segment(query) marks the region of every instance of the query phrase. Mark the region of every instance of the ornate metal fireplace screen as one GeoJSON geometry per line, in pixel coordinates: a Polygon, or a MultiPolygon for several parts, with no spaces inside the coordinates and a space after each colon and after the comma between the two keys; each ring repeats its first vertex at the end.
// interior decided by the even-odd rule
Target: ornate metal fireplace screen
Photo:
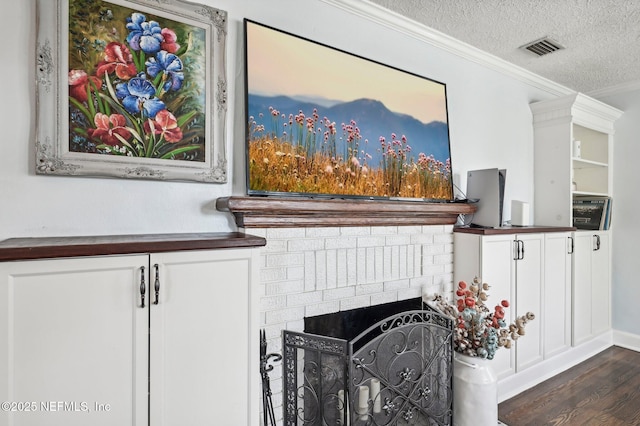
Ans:
{"type": "Polygon", "coordinates": [[[350,341],[331,337],[286,331],[283,335],[284,369],[284,422],[285,426],[364,425],[450,425],[452,416],[452,366],[453,320],[425,306],[424,310],[410,311],[391,316],[373,325],[350,341]]]}

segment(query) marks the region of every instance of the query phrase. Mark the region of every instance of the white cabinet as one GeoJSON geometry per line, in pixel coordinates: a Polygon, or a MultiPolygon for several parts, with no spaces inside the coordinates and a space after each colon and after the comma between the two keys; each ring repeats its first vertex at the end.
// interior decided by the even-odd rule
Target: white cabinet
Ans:
{"type": "MultiPolygon", "coordinates": [[[[573,201],[575,197],[586,196],[613,197],[612,161],[613,157],[614,123],[622,115],[621,111],[585,95],[577,93],[569,96],[531,104],[534,128],[534,220],[537,226],[573,226],[573,201]],[[576,141],[580,142],[579,152],[577,145],[576,141]]],[[[609,242],[610,233],[606,231],[593,231],[579,230],[574,233],[575,243],[572,271],[572,308],[573,312],[572,343],[575,346],[610,329],[610,274],[611,268],[609,242]]]]}
{"type": "Polygon", "coordinates": [[[530,227],[525,228],[473,230],[457,229],[454,235],[454,281],[470,280],[477,275],[490,285],[489,304],[492,308],[504,298],[511,302],[507,320],[512,321],[530,311],[536,315],[535,319],[527,324],[524,336],[516,341],[515,349],[499,349],[492,365],[500,380],[571,348],[571,314],[572,251],[573,245],[571,228],[530,227]]]}
{"type": "Polygon", "coordinates": [[[534,103],[530,106],[533,113],[534,141],[534,221],[535,225],[556,226],[573,226],[572,208],[574,196],[612,196],[612,170],[614,122],[622,115],[621,111],[582,94],[577,93],[569,96],[534,103]],[[580,141],[580,150],[575,149],[573,141],[580,141]]]}
{"type": "Polygon", "coordinates": [[[610,329],[611,325],[610,290],[611,277],[610,272],[610,233],[605,231],[585,232],[575,232],[575,248],[573,260],[573,345],[578,345],[610,329]]]}
{"type": "Polygon", "coordinates": [[[219,250],[195,250],[161,253],[40,260],[0,262],[0,333],[4,348],[0,352],[0,400],[32,404],[32,412],[4,411],[0,413],[0,423],[20,426],[50,424],[79,425],[136,425],[219,424],[252,425],[258,423],[259,356],[255,297],[251,287],[258,271],[257,250],[248,248],[219,250]],[[141,291],[144,287],[145,300],[143,308],[141,291]]]}
{"type": "Polygon", "coordinates": [[[517,341],[515,348],[498,350],[492,364],[499,380],[538,362],[543,358],[541,333],[544,315],[542,311],[542,293],[544,246],[544,238],[542,233],[524,233],[520,234],[499,232],[492,235],[490,230],[468,233],[457,230],[454,234],[454,281],[469,281],[478,276],[492,287],[489,290],[489,305],[493,307],[505,298],[511,303],[506,320],[510,322],[529,311],[535,313],[537,318],[526,325],[526,336],[517,341]]]}

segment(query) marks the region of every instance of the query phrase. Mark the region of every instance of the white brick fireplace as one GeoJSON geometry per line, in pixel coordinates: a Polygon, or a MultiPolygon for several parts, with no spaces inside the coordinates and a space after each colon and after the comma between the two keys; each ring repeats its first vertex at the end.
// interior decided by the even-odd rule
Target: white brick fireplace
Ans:
{"type": "MultiPolygon", "coordinates": [[[[304,316],[312,316],[420,297],[423,293],[452,292],[453,242],[453,225],[424,225],[420,226],[392,226],[281,228],[252,228],[247,232],[267,238],[267,243],[261,254],[260,311],[260,327],[265,329],[268,342],[268,352],[282,353],[281,333],[283,329],[304,331],[304,316]]],[[[275,412],[279,425],[282,420],[282,372],[279,365],[270,374],[275,412]]]]}
{"type": "MultiPolygon", "coordinates": [[[[227,197],[216,200],[216,209],[232,214],[237,226],[252,234],[264,237],[267,242],[261,253],[259,294],[260,304],[260,327],[266,331],[267,353],[282,353],[282,331],[304,332],[304,318],[420,297],[425,294],[451,293],[453,288],[453,228],[458,216],[475,212],[475,206],[465,203],[434,203],[399,200],[314,199],[265,197],[227,197]]],[[[282,424],[282,369],[279,365],[270,372],[273,405],[278,425],[282,424]]]]}

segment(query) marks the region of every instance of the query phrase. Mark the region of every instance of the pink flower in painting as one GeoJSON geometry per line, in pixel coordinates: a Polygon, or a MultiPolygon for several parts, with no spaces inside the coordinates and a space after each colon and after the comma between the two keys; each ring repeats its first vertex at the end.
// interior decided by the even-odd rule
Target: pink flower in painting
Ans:
{"type": "Polygon", "coordinates": [[[307,130],[311,132],[315,131],[314,130],[314,121],[312,117],[308,117],[307,119],[306,117],[307,126],[307,130]]]}
{"type": "Polygon", "coordinates": [[[87,89],[90,88],[90,80],[98,89],[101,84],[100,79],[94,76],[89,77],[85,71],[81,70],[70,70],[68,74],[69,86],[69,96],[81,102],[85,102],[88,100],[87,89]]]}
{"type": "Polygon", "coordinates": [[[180,142],[182,140],[183,136],[182,130],[178,127],[176,118],[172,113],[165,109],[157,113],[155,119],[145,122],[145,131],[149,132],[153,130],[154,134],[162,135],[167,142],[174,143],[180,142]]]}
{"type": "Polygon", "coordinates": [[[115,72],[117,77],[123,80],[127,80],[133,77],[135,77],[137,72],[132,60],[132,56],[127,46],[123,44],[115,42],[111,42],[105,47],[104,56],[104,60],[97,64],[96,74],[101,78],[105,73],[110,74],[115,72]]]}
{"type": "Polygon", "coordinates": [[[119,114],[113,114],[109,116],[102,113],[97,113],[94,118],[95,129],[88,129],[88,133],[90,137],[94,137],[99,139],[104,143],[111,146],[119,145],[121,142],[116,135],[118,135],[127,141],[131,137],[131,133],[126,127],[126,120],[124,116],[119,114]]]}
{"type": "Polygon", "coordinates": [[[165,40],[161,44],[161,49],[166,51],[169,53],[175,53],[180,47],[180,45],[176,43],[177,37],[174,31],[167,28],[161,29],[161,34],[165,40]]]}

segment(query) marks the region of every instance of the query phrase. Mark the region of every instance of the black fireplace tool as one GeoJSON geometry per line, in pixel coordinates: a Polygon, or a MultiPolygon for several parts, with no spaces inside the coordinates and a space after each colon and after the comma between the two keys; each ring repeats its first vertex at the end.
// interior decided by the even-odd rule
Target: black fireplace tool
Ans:
{"type": "Polygon", "coordinates": [[[274,353],[266,354],[267,348],[266,335],[264,330],[260,330],[260,372],[262,380],[263,406],[263,426],[276,426],[276,422],[275,417],[272,398],[272,393],[270,385],[269,372],[273,370],[274,366],[270,363],[282,361],[282,355],[274,353]]]}

